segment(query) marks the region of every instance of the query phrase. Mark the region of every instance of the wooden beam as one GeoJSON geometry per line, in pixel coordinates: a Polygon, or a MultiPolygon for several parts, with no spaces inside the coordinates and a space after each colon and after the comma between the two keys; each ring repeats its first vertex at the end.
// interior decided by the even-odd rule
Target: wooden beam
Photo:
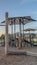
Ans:
{"type": "Polygon", "coordinates": [[[8,13],[6,11],[5,16],[5,26],[6,24],[5,29],[5,55],[9,54],[8,53],[8,41],[9,43],[8,36],[8,13]]]}

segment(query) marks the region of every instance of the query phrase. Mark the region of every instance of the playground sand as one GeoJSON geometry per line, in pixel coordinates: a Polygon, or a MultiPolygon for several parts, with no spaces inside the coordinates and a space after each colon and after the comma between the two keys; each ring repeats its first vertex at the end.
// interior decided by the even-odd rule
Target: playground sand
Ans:
{"type": "Polygon", "coordinates": [[[0,49],[0,65],[37,65],[37,57],[30,56],[22,55],[9,55],[5,56],[4,51],[4,47],[3,50],[1,47],[0,49]]]}

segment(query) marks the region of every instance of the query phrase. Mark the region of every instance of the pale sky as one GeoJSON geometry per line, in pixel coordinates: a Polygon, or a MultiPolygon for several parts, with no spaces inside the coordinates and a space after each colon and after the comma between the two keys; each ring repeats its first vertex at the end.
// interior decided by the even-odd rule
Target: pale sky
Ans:
{"type": "MultiPolygon", "coordinates": [[[[9,17],[20,16],[30,16],[34,19],[37,20],[37,0],[0,0],[0,22],[2,22],[5,18],[5,12],[8,12],[9,13],[9,17]]],[[[37,22],[31,22],[33,23],[26,24],[25,27],[26,28],[30,27],[37,28],[37,22]]],[[[0,25],[0,31],[1,33],[0,34],[5,32],[5,31],[4,27],[1,27],[0,25]]]]}

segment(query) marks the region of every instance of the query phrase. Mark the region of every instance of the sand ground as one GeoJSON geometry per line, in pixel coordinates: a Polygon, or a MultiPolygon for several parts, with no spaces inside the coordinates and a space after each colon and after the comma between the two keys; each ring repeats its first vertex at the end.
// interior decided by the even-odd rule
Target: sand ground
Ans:
{"type": "MultiPolygon", "coordinates": [[[[0,65],[37,65],[37,57],[30,56],[22,55],[9,55],[5,56],[4,50],[5,48],[4,47],[0,47],[0,65]]],[[[37,52],[37,47],[27,47],[29,48],[26,47],[21,49],[22,50],[27,50],[37,52]]],[[[12,51],[13,50],[18,50],[18,48],[13,48],[9,47],[11,48],[7,48],[12,51]]]]}

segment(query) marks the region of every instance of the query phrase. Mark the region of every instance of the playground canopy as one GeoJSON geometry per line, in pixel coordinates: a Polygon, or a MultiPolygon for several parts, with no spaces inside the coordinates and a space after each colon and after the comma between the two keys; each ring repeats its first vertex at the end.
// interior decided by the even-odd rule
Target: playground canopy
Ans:
{"type": "MultiPolygon", "coordinates": [[[[7,18],[8,22],[8,24],[12,25],[13,24],[21,24],[19,23],[25,24],[32,21],[37,21],[33,19],[32,20],[31,16],[23,16],[21,17],[12,17],[8,18],[10,17],[7,18]]],[[[0,23],[5,23],[5,21],[4,21],[0,23]]],[[[8,16],[8,13],[7,14],[8,16]]]]}
{"type": "Polygon", "coordinates": [[[22,31],[36,31],[37,29],[32,28],[28,28],[24,30],[22,31]]]}
{"type": "Polygon", "coordinates": [[[25,32],[29,31],[29,35],[30,41],[31,43],[31,36],[30,31],[36,31],[37,29],[32,28],[28,28],[22,31],[27,31],[25,32]]]}
{"type": "MultiPolygon", "coordinates": [[[[8,54],[8,45],[9,41],[8,34],[8,25],[10,25],[14,24],[14,28],[15,27],[15,24],[19,24],[20,26],[20,36],[21,34],[21,22],[23,25],[23,31],[24,29],[24,25],[27,23],[34,21],[37,21],[33,19],[32,20],[31,16],[27,16],[17,17],[8,17],[8,12],[6,12],[5,15],[5,21],[1,22],[2,24],[5,23],[5,54],[8,54]]],[[[14,29],[14,30],[15,30],[16,29],[14,29]]]]}

